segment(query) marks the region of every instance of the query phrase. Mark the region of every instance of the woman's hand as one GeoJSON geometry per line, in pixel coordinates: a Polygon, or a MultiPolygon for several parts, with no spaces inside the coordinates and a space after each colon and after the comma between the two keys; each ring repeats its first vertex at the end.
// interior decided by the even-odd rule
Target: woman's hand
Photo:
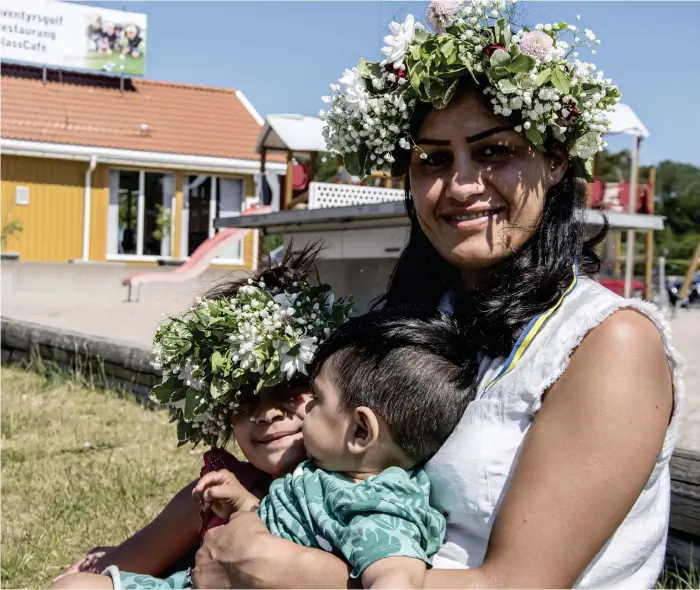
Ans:
{"type": "Polygon", "coordinates": [[[104,547],[98,547],[94,548],[86,554],[77,560],[51,582],[55,582],[68,574],[83,572],[94,573],[100,573],[109,565],[104,558],[104,557],[117,548],[114,546],[108,546],[104,547]]]}
{"type": "Polygon", "coordinates": [[[251,512],[240,512],[232,515],[228,525],[213,528],[205,534],[201,549],[197,552],[193,580],[194,588],[347,588],[349,573],[347,564],[331,554],[318,550],[306,548],[270,534],[258,516],[251,512]]]}

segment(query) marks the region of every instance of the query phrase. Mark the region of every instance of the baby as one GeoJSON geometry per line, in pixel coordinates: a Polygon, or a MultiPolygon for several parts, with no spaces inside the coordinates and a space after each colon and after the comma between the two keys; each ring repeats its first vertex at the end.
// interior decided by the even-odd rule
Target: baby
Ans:
{"type": "Polygon", "coordinates": [[[221,471],[205,475],[195,487],[194,496],[224,518],[237,510],[256,510],[271,533],[303,545],[340,553],[351,564],[351,577],[360,577],[364,588],[422,588],[426,565],[439,548],[445,533],[445,518],[429,505],[430,484],[422,465],[437,452],[460,420],[473,394],[464,352],[465,343],[456,324],[447,318],[383,311],[355,318],[338,329],[319,349],[311,367],[313,400],[309,403],[302,430],[309,460],[301,464],[293,473],[273,482],[262,502],[244,489],[231,472],[221,471]]]}

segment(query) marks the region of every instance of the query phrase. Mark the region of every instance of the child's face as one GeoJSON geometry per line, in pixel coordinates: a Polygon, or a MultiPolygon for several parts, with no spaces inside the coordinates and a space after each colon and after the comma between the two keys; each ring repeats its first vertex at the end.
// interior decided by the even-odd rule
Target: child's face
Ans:
{"type": "Polygon", "coordinates": [[[294,389],[278,388],[261,392],[256,400],[242,409],[234,421],[235,438],[241,450],[251,464],[274,477],[279,477],[291,472],[301,462],[307,458],[302,432],[302,423],[306,414],[306,408],[311,399],[308,387],[299,387],[294,389]]]}
{"type": "Polygon", "coordinates": [[[313,400],[309,403],[303,426],[304,443],[309,456],[320,468],[330,471],[352,471],[354,466],[347,450],[347,438],[353,434],[354,424],[350,413],[341,411],[339,407],[339,394],[330,377],[328,368],[329,362],[325,362],[313,383],[313,400]]]}

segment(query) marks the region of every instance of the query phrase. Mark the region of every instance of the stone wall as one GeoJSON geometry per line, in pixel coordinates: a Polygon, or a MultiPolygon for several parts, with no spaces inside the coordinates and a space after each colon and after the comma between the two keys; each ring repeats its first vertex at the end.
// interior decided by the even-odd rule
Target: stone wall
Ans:
{"type": "Polygon", "coordinates": [[[145,401],[152,386],[160,381],[161,374],[149,364],[151,349],[134,344],[96,336],[87,335],[10,318],[2,317],[0,321],[1,329],[1,356],[2,363],[28,364],[34,362],[57,366],[67,370],[79,373],[97,385],[117,387],[129,390],[145,401]]]}

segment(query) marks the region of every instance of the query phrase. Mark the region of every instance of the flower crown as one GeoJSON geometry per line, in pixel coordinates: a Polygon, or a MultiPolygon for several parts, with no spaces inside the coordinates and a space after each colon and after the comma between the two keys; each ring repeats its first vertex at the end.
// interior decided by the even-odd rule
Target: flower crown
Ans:
{"type": "Polygon", "coordinates": [[[332,331],[347,320],[353,306],[352,299],[335,299],[328,285],[311,286],[308,282],[294,283],[292,289],[273,296],[266,288],[264,282],[249,280],[247,285],[241,287],[233,299],[199,300],[197,305],[178,318],[170,318],[158,327],[154,340],[152,365],[162,371],[163,382],[153,388],[150,397],[155,403],[170,407],[177,427],[179,445],[203,441],[211,445],[227,440],[232,431],[233,418],[240,404],[250,399],[264,388],[273,386],[285,381],[291,382],[299,373],[304,374],[320,342],[329,336],[332,331]]]}
{"type": "Polygon", "coordinates": [[[380,62],[359,61],[357,67],[346,69],[338,84],[331,84],[331,95],[323,98],[330,106],[327,112],[321,111],[319,116],[326,121],[324,133],[329,151],[342,155],[348,173],[363,177],[373,171],[389,170],[396,173],[397,149],[411,150],[414,146],[409,126],[417,101],[430,103],[439,110],[448,105],[462,77],[471,77],[477,85],[484,83],[483,93],[491,97],[494,114],[509,116],[517,112],[522,122],[514,128],[523,133],[537,149],[542,150],[550,137],[565,145],[576,176],[590,178],[589,159],[606,145],[602,138],[610,124],[607,115],[620,100],[619,90],[594,65],[578,60],[578,47],[600,44],[592,31],[565,23],[537,25],[534,30],[524,27],[516,32],[513,23],[515,1],[493,0],[433,0],[427,11],[427,21],[436,34],[431,34],[409,14],[403,24],[392,22],[382,52],[384,59],[380,62]],[[571,45],[563,39],[566,33],[574,37],[571,45]]]}

